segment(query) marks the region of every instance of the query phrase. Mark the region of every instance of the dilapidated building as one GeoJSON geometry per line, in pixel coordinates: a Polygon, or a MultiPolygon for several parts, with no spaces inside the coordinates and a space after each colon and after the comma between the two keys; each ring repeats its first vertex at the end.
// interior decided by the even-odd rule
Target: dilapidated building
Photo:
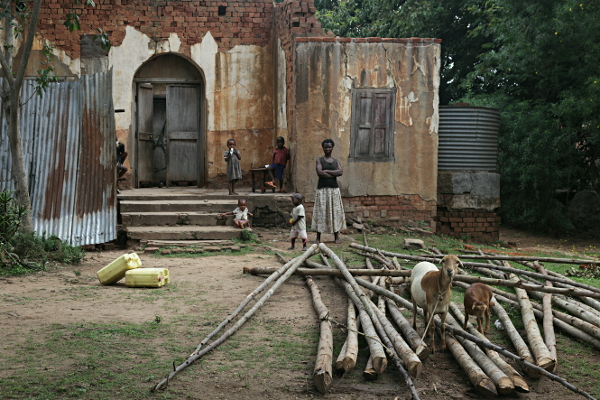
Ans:
{"type": "Polygon", "coordinates": [[[92,73],[112,71],[112,96],[117,140],[125,144],[129,154],[125,186],[135,188],[163,184],[169,186],[183,184],[208,188],[224,188],[226,167],[222,157],[228,138],[235,138],[242,155],[243,184],[250,181],[250,169],[270,162],[276,136],[284,136],[292,156],[285,178],[288,191],[298,191],[306,195],[309,212],[316,187],[315,159],[322,155],[320,141],[331,137],[336,143],[333,155],[341,161],[345,171],[340,183],[347,215],[397,225],[409,220],[433,221],[436,213],[438,122],[438,99],[440,64],[440,41],[436,39],[339,38],[323,31],[315,16],[316,10],[312,1],[288,0],[275,5],[272,1],[174,1],[122,0],[98,1],[96,8],[81,8],[82,31],[70,32],[63,25],[65,13],[74,5],[71,0],[49,0],[44,3],[38,28],[38,38],[29,68],[31,76],[35,74],[43,45],[52,41],[56,46],[55,72],[63,78],[73,79],[92,73]],[[93,36],[98,26],[110,36],[112,47],[106,54],[93,36]]]}

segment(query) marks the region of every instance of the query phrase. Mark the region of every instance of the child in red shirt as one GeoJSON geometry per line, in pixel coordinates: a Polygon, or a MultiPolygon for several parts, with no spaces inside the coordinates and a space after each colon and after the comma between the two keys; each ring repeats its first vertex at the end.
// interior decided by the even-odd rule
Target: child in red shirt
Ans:
{"type": "Polygon", "coordinates": [[[278,188],[274,183],[274,179],[273,170],[275,170],[275,177],[278,179],[280,188],[279,192],[284,192],[283,185],[283,173],[288,160],[290,159],[289,150],[284,146],[285,142],[283,137],[279,136],[276,140],[276,145],[278,146],[274,149],[273,156],[273,163],[267,167],[271,180],[265,184],[273,188],[278,188]]]}

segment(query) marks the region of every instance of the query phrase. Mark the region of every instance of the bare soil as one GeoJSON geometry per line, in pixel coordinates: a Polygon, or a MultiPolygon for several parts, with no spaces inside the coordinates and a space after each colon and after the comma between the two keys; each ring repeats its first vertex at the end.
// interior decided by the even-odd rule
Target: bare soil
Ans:
{"type": "MultiPolygon", "coordinates": [[[[272,252],[195,258],[159,258],[142,255],[143,267],[166,267],[170,269],[171,285],[158,289],[132,289],[125,286],[123,281],[113,286],[101,286],[94,273],[125,252],[124,251],[89,252],[82,266],[70,266],[30,276],[0,279],[0,297],[3,339],[6,344],[4,352],[19,354],[19,346],[25,346],[33,333],[42,339],[58,325],[116,322],[143,323],[155,321],[158,315],[163,323],[174,327],[169,336],[156,338],[144,344],[166,349],[157,355],[165,367],[162,376],[153,376],[144,383],[140,377],[131,376],[132,384],[139,388],[140,396],[168,373],[176,354],[181,362],[211,330],[234,309],[265,277],[242,275],[243,266],[280,266],[272,252]]],[[[409,393],[393,365],[375,382],[367,382],[361,377],[369,350],[362,341],[357,369],[345,376],[336,375],[333,390],[325,395],[318,394],[311,379],[318,339],[318,321],[312,306],[309,292],[301,277],[291,277],[231,340],[233,344],[218,348],[177,376],[166,391],[174,398],[203,399],[290,399],[322,397],[328,399],[406,399],[409,393]]],[[[472,388],[466,376],[449,353],[438,353],[425,360],[423,375],[413,381],[423,399],[443,399],[482,398],[472,388]]],[[[596,244],[592,242],[535,237],[519,231],[506,229],[502,233],[502,241],[513,242],[524,252],[541,250],[575,252],[596,244]]],[[[528,378],[532,393],[505,396],[509,398],[570,400],[582,398],[546,378],[534,380],[528,378]]],[[[345,321],[346,300],[339,289],[327,278],[316,278],[317,283],[334,321],[345,321]]],[[[264,243],[291,256],[298,254],[285,250],[289,245],[284,231],[276,230],[260,230],[264,243]]],[[[25,366],[14,365],[10,370],[0,369],[0,379],[17,376],[25,366]]],[[[65,361],[54,367],[64,374],[73,373],[75,366],[65,361]]],[[[585,358],[593,366],[600,361],[597,350],[590,349],[585,358]]],[[[335,249],[346,245],[351,238],[347,237],[342,245],[334,245],[330,236],[324,235],[325,243],[335,249]]],[[[340,349],[344,334],[336,328],[336,349],[340,349]]],[[[134,346],[128,349],[134,360],[136,351],[143,352],[134,346]]],[[[116,371],[127,372],[130,365],[121,365],[116,371]]],[[[581,382],[571,381],[587,390],[583,376],[581,382]]],[[[85,398],[94,398],[92,384],[85,398]]],[[[580,356],[559,353],[559,358],[580,356]]],[[[127,398],[115,393],[111,398],[127,398]]]]}

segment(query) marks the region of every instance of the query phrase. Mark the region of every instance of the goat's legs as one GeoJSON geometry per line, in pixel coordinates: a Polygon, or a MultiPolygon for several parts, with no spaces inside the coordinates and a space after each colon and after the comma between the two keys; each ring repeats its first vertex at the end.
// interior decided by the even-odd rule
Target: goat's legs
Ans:
{"type": "Polygon", "coordinates": [[[417,309],[417,305],[415,301],[413,300],[412,299],[413,309],[413,328],[416,332],[416,323],[417,309]]]}
{"type": "Polygon", "coordinates": [[[445,353],[446,349],[445,330],[445,324],[447,313],[447,311],[440,314],[442,324],[441,325],[441,347],[440,351],[445,353]]]}
{"type": "Polygon", "coordinates": [[[489,332],[490,326],[491,313],[490,312],[490,308],[489,306],[486,310],[486,324],[485,333],[489,332]]]}

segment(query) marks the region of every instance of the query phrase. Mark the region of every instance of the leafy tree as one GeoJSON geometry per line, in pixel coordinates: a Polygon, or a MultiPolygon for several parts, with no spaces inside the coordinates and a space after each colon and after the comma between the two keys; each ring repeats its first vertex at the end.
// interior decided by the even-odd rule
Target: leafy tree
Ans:
{"type": "Polygon", "coordinates": [[[500,135],[499,171],[501,176],[502,218],[508,224],[532,228],[559,231],[571,227],[563,211],[570,195],[577,190],[590,187],[600,191],[600,66],[600,2],[585,0],[538,0],[530,3],[516,0],[344,0],[335,3],[323,0],[317,4],[319,18],[324,28],[343,36],[432,37],[442,38],[442,65],[440,91],[440,101],[442,105],[457,101],[499,108],[503,114],[500,135]]]}
{"type": "MultiPolygon", "coordinates": [[[[33,226],[31,212],[31,201],[29,195],[29,182],[25,167],[22,138],[20,128],[21,89],[23,85],[27,66],[31,53],[39,17],[42,0],[33,0],[30,8],[27,2],[16,0],[0,1],[0,19],[3,23],[5,38],[3,48],[0,52],[0,65],[4,74],[3,85],[0,91],[0,96],[8,124],[8,134],[12,159],[12,174],[15,185],[15,197],[19,206],[24,207],[26,211],[22,221],[21,230],[26,233],[33,232],[33,226]],[[14,40],[22,40],[21,49],[19,60],[15,59],[14,48],[14,40]],[[18,69],[13,69],[13,65],[18,65],[18,69]]],[[[56,80],[51,63],[52,53],[52,46],[45,45],[43,51],[46,59],[38,73],[36,81],[36,91],[41,96],[49,83],[56,80]]],[[[80,15],[75,8],[65,15],[65,27],[71,31],[80,29],[80,15]]],[[[104,47],[109,46],[108,39],[105,33],[100,30],[101,41],[104,47]]],[[[96,6],[92,0],[83,0],[85,6],[96,6]]],[[[82,2],[79,0],[74,0],[74,6],[82,2]]]]}

